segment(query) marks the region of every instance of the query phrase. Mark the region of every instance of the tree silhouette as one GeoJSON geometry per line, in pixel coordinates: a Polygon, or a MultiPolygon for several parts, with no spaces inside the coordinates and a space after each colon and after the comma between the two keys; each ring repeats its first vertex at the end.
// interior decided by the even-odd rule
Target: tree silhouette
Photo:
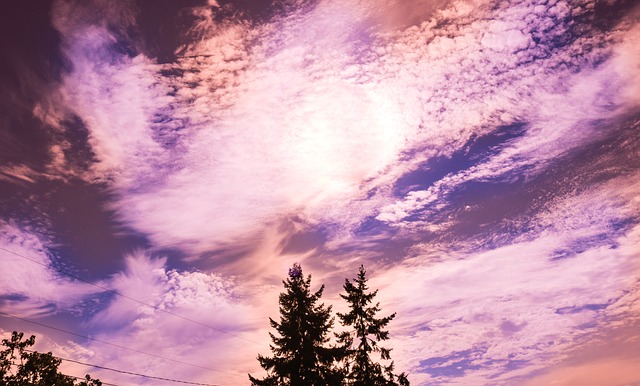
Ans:
{"type": "Polygon", "coordinates": [[[61,360],[54,357],[51,352],[47,353],[40,353],[27,349],[35,344],[35,335],[23,341],[23,333],[19,333],[14,331],[10,339],[3,339],[1,344],[7,348],[0,352],[0,385],[5,386],[101,386],[102,384],[99,380],[93,379],[88,375],[78,383],[76,383],[76,378],[62,374],[58,370],[61,360]]]}
{"type": "Polygon", "coordinates": [[[344,289],[347,295],[340,295],[350,305],[350,311],[343,314],[338,312],[338,316],[344,327],[352,327],[352,331],[345,331],[338,335],[338,341],[350,348],[344,366],[346,374],[345,384],[362,386],[387,385],[409,385],[409,381],[404,373],[396,376],[393,372],[393,362],[387,366],[382,366],[371,358],[372,353],[379,353],[381,360],[390,360],[390,349],[382,347],[377,343],[389,339],[389,333],[385,328],[396,314],[394,313],[386,317],[376,318],[376,314],[380,311],[379,303],[371,304],[378,291],[367,292],[368,288],[365,269],[361,264],[358,274],[353,283],[345,279],[344,289]]]}
{"type": "Polygon", "coordinates": [[[260,380],[248,375],[253,385],[289,385],[293,386],[312,385],[338,385],[342,383],[342,372],[334,366],[344,355],[344,351],[338,347],[327,347],[328,340],[327,335],[332,326],[334,320],[331,316],[331,306],[327,307],[322,304],[317,304],[324,290],[324,285],[313,294],[310,290],[311,274],[305,280],[300,265],[295,264],[289,270],[289,274],[287,280],[283,282],[286,291],[279,295],[280,323],[270,318],[270,324],[277,331],[278,337],[274,334],[269,334],[273,343],[269,346],[274,355],[270,357],[259,355],[258,360],[263,368],[269,373],[265,378],[260,380]]]}

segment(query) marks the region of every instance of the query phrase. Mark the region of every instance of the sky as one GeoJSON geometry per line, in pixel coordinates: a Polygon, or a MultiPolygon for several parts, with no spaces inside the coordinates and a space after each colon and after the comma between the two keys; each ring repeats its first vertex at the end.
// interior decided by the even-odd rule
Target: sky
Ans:
{"type": "MultiPolygon", "coordinates": [[[[345,278],[353,279],[363,264],[384,316],[397,313],[388,326],[395,368],[415,385],[640,386],[640,6],[633,0],[457,0],[131,0],[32,0],[4,4],[0,22],[0,334],[5,338],[14,330],[37,335],[36,349],[80,362],[161,378],[217,385],[247,385],[247,374],[263,375],[256,356],[269,354],[269,317],[278,319],[278,297],[289,268],[297,261],[312,278],[312,290],[325,285],[322,301],[338,312],[347,310],[340,297],[345,278]]],[[[70,375],[90,374],[114,385],[162,385],[177,384],[63,361],[61,370],[70,375]]]]}

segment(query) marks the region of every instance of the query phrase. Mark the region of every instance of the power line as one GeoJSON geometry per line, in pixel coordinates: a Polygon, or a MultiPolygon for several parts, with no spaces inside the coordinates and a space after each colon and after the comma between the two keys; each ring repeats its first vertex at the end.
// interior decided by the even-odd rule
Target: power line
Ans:
{"type": "MultiPolygon", "coordinates": [[[[84,377],[80,377],[72,375],[62,373],[58,373],[61,375],[79,380],[86,380],[86,378],[84,377]]],[[[114,386],[120,386],[115,384],[106,382],[100,380],[101,385],[114,386]]],[[[9,364],[10,368],[15,369],[19,367],[20,366],[13,362],[9,364]]],[[[35,354],[39,354],[38,352],[31,350],[27,349],[23,349],[23,351],[30,352],[35,354]]],[[[54,357],[53,355],[49,353],[52,357],[54,357]]]]}
{"type": "MultiPolygon", "coordinates": [[[[154,379],[171,382],[186,384],[204,386],[219,386],[221,385],[213,384],[201,383],[185,381],[167,378],[154,376],[122,370],[107,367],[98,365],[91,364],[79,361],[61,357],[53,355],[50,356],[60,360],[100,369],[110,371],[131,375],[142,377],[150,379],[154,379]]],[[[35,351],[25,349],[24,351],[35,353],[35,351]]]]}
{"type": "Polygon", "coordinates": [[[193,367],[229,375],[237,375],[203,366],[193,364],[179,360],[170,358],[136,349],[131,348],[113,343],[77,333],[52,326],[31,320],[6,313],[0,310],[0,314],[19,320],[54,330],[101,343],[122,349],[128,350],[134,352],[143,354],[173,362],[193,367]]]}
{"type": "Polygon", "coordinates": [[[143,378],[160,380],[170,382],[185,384],[193,385],[208,386],[218,386],[220,385],[203,383],[185,381],[167,378],[154,376],[121,370],[82,362],[74,360],[59,357],[55,357],[58,359],[69,362],[76,363],[82,365],[96,368],[104,370],[110,371],[136,376],[143,377],[143,378]]]}
{"type": "MultiPolygon", "coordinates": [[[[233,334],[223,330],[189,318],[180,315],[172,312],[128,296],[117,291],[79,277],[64,271],[56,269],[57,272],[72,278],[78,280],[106,291],[130,300],[139,304],[153,308],[153,309],[170,315],[175,317],[225,334],[264,347],[266,346],[261,343],[233,334]]],[[[38,261],[4,248],[0,246],[0,249],[19,257],[48,268],[51,268],[46,264],[38,261]]]]}

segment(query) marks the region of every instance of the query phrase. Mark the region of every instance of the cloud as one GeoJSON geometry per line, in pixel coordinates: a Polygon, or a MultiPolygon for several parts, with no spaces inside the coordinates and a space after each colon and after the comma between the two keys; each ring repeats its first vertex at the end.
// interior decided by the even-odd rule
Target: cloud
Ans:
{"type": "Polygon", "coordinates": [[[629,385],[637,383],[640,379],[636,370],[638,363],[637,353],[638,349],[637,325],[630,323],[627,327],[611,329],[605,333],[597,336],[578,350],[567,353],[562,361],[548,369],[538,373],[523,382],[524,386],[535,385],[569,385],[573,384],[590,385],[629,385]]]}
{"type": "Polygon", "coordinates": [[[16,183],[25,183],[23,182],[33,183],[35,182],[34,178],[39,174],[34,171],[26,165],[14,165],[12,166],[7,166],[0,168],[0,179],[1,179],[16,183]]]}
{"type": "MultiPolygon", "coordinates": [[[[125,220],[163,244],[202,249],[239,236],[255,225],[264,227],[291,211],[309,212],[311,216],[330,208],[330,200],[357,195],[360,182],[378,174],[401,149],[403,138],[393,124],[392,108],[374,92],[355,86],[339,76],[323,77],[328,65],[334,72],[341,68],[343,49],[325,42],[332,55],[311,50],[310,38],[293,38],[275,52],[267,52],[280,36],[266,35],[258,54],[249,57],[244,44],[249,32],[242,23],[216,27],[215,34],[187,51],[187,58],[180,62],[184,76],[175,80],[176,98],[166,96],[167,91],[154,74],[154,66],[141,55],[131,59],[109,51],[115,39],[107,30],[92,26],[71,37],[68,54],[74,64],[74,71],[65,81],[65,94],[75,113],[82,117],[91,133],[90,142],[100,162],[94,167],[121,188],[124,197],[116,205],[125,220]],[[182,122],[187,126],[169,147],[163,145],[162,126],[151,124],[151,116],[170,116],[171,124],[182,122]],[[290,79],[286,84],[281,81],[283,72],[290,79]]],[[[314,22],[326,24],[338,10],[332,7],[314,22]]]]}
{"type": "MultiPolygon", "coordinates": [[[[461,149],[464,142],[476,136],[484,136],[483,125],[493,128],[520,122],[527,126],[523,135],[504,144],[488,159],[459,172],[449,174],[426,189],[410,191],[404,198],[381,208],[377,220],[399,225],[416,226],[410,221],[404,224],[401,220],[431,206],[437,211],[449,202],[448,195],[463,183],[503,178],[510,175],[532,176],[546,169],[549,164],[573,149],[585,146],[603,137],[602,128],[591,123],[619,116],[635,107],[634,94],[637,83],[629,78],[634,72],[630,69],[637,66],[623,48],[637,34],[633,29],[615,33],[616,37],[601,35],[585,36],[561,47],[545,46],[543,41],[535,44],[531,39],[541,22],[549,17],[549,12],[541,13],[534,4],[525,2],[518,6],[504,7],[491,19],[477,18],[459,28],[454,25],[444,28],[434,37],[433,22],[408,30],[390,55],[386,49],[379,59],[383,66],[399,65],[405,56],[405,76],[396,76],[395,82],[402,82],[404,86],[396,86],[395,90],[420,89],[431,90],[410,95],[427,105],[418,121],[425,122],[424,140],[447,156],[461,149]],[[628,59],[614,58],[600,66],[595,63],[610,54],[610,47],[584,52],[582,46],[624,37],[626,42],[612,47],[628,59]],[[534,57],[541,48],[558,50],[547,59],[534,57]],[[494,40],[503,52],[482,49],[494,40]],[[419,46],[422,35],[432,39],[427,45],[419,46]],[[558,68],[560,60],[576,71],[558,68]],[[510,41],[519,41],[519,47],[511,47],[510,41]],[[422,77],[414,75],[425,72],[431,75],[422,77]],[[525,31],[529,38],[522,41],[525,31]],[[422,68],[426,62],[430,68],[422,68]],[[615,64],[624,61],[624,65],[615,64]]],[[[554,12],[566,16],[567,5],[559,2],[554,12]]]]}
{"type": "Polygon", "coordinates": [[[634,305],[638,295],[637,239],[639,227],[620,228],[620,224],[638,217],[637,174],[621,177],[574,195],[561,197],[553,201],[530,222],[537,228],[512,238],[501,247],[489,247],[481,240],[459,241],[442,249],[428,242],[414,245],[409,259],[372,280],[372,288],[379,288],[384,304],[393,304],[399,315],[395,331],[401,330],[394,356],[401,367],[411,369],[414,381],[450,384],[452,377],[464,375],[466,384],[512,384],[514,377],[522,377],[553,363],[566,352],[582,345],[584,338],[597,336],[609,328],[621,328],[636,322],[638,311],[634,305]],[[456,373],[455,365],[463,369],[456,373]]]}
{"type": "Polygon", "coordinates": [[[57,312],[63,309],[71,308],[84,298],[97,292],[96,288],[70,279],[58,273],[47,249],[48,241],[37,236],[28,229],[21,228],[10,222],[0,222],[0,252],[4,274],[0,276],[0,308],[5,311],[15,316],[45,315],[57,312]]]}
{"type": "MultiPolygon", "coordinates": [[[[637,107],[639,102],[640,94],[640,81],[637,70],[640,65],[640,55],[633,49],[640,39],[640,27],[633,25],[623,36],[620,43],[614,47],[613,57],[609,65],[615,73],[619,74],[620,82],[625,85],[617,89],[620,100],[629,107],[637,107]]],[[[634,16],[637,20],[637,8],[634,16]]]]}
{"type": "MultiPolygon", "coordinates": [[[[265,287],[250,282],[241,285],[235,278],[200,272],[182,272],[166,269],[164,259],[154,259],[139,251],[125,257],[125,269],[111,278],[100,282],[100,286],[112,289],[125,296],[110,295],[88,321],[65,327],[63,321],[42,320],[42,323],[78,333],[89,328],[92,341],[70,342],[67,335],[48,329],[36,332],[26,329],[25,334],[36,333],[38,343],[35,349],[43,352],[51,351],[58,356],[118,369],[169,378],[214,383],[236,383],[246,381],[246,373],[259,371],[257,362],[248,366],[246,359],[254,357],[256,352],[267,350],[266,315],[275,313],[277,302],[273,293],[264,291],[265,287]]],[[[2,224],[2,247],[42,263],[31,263],[11,253],[0,251],[2,260],[7,273],[0,281],[0,309],[12,315],[28,318],[41,317],[60,311],[72,311],[85,297],[102,291],[93,286],[71,282],[46,266],[51,264],[44,241],[10,224],[2,224]]],[[[142,379],[93,368],[89,373],[106,381],[145,383],[142,379]]],[[[89,371],[86,367],[64,361],[61,369],[67,374],[82,375],[89,371]]]]}
{"type": "Polygon", "coordinates": [[[578,384],[588,386],[595,386],[605,384],[615,386],[622,386],[636,384],[640,382],[640,378],[636,371],[640,363],[637,359],[629,358],[625,359],[613,358],[611,359],[591,362],[576,366],[572,366],[559,369],[543,377],[539,377],[528,383],[528,385],[542,385],[565,386],[578,384]]]}
{"type": "MultiPolygon", "coordinates": [[[[375,213],[380,220],[394,223],[427,205],[429,199],[446,200],[446,193],[462,182],[498,176],[532,166],[534,172],[562,153],[593,140],[598,135],[588,122],[612,116],[626,105],[633,92],[605,93],[611,88],[632,90],[627,66],[600,64],[610,53],[609,43],[628,33],[625,26],[610,36],[590,32],[558,44],[550,35],[561,36],[570,26],[570,16],[589,13],[580,3],[570,7],[563,2],[543,7],[533,1],[506,5],[493,11],[481,3],[474,13],[465,2],[426,11],[423,22],[405,28],[377,30],[366,23],[379,18],[390,5],[382,2],[371,5],[326,1],[306,10],[275,18],[269,23],[254,25],[234,18],[216,22],[216,8],[195,8],[198,21],[193,33],[201,39],[184,48],[184,57],[174,64],[157,65],[140,53],[133,57],[117,50],[120,36],[105,28],[106,23],[82,23],[58,16],[56,24],[65,37],[74,70],[64,79],[65,104],[86,123],[97,160],[93,170],[98,178],[112,180],[121,197],[114,205],[123,221],[148,235],[156,245],[174,246],[197,252],[257,237],[267,227],[289,216],[300,216],[312,224],[330,223],[347,232],[375,213]],[[486,162],[447,178],[428,190],[411,192],[396,204],[389,188],[396,178],[435,156],[449,156],[473,138],[489,134],[496,126],[525,122],[527,132],[486,162]],[[551,33],[539,35],[545,27],[551,33]]],[[[134,22],[121,11],[107,12],[124,27],[134,22]]],[[[620,51],[619,64],[636,60],[620,51]]]]}
{"type": "MultiPolygon", "coordinates": [[[[94,316],[91,322],[97,339],[159,356],[193,364],[201,368],[184,365],[97,342],[87,342],[85,347],[95,353],[91,360],[105,366],[147,373],[157,376],[203,382],[226,383],[237,383],[245,379],[247,370],[256,371],[255,366],[247,367],[246,358],[253,357],[255,352],[266,347],[266,333],[257,334],[257,327],[266,321],[256,319],[256,310],[261,309],[260,302],[262,295],[248,297],[247,287],[232,278],[199,272],[182,272],[166,269],[164,259],[151,259],[141,251],[126,257],[126,269],[109,280],[109,286],[127,297],[114,297],[105,309],[94,316]],[[147,306],[127,298],[132,297],[153,307],[147,306]],[[211,371],[201,367],[217,370],[211,371]]],[[[132,382],[132,378],[104,372],[104,379],[122,382],[132,382]]]]}
{"type": "Polygon", "coordinates": [[[164,149],[153,137],[151,126],[156,104],[161,102],[166,91],[156,85],[153,64],[141,55],[131,59],[122,55],[112,55],[108,47],[116,41],[108,32],[96,27],[86,28],[85,33],[73,47],[74,52],[69,53],[74,65],[73,76],[66,77],[64,95],[67,104],[75,107],[71,110],[82,118],[90,133],[89,142],[100,161],[94,165],[95,172],[104,174],[104,178],[115,178],[115,182],[126,187],[131,185],[130,178],[137,178],[151,172],[151,168],[159,162],[155,160],[163,156],[164,149]],[[135,149],[132,153],[129,149],[135,149]]]}
{"type": "MultiPolygon", "coordinates": [[[[395,326],[397,337],[399,328],[408,328],[407,335],[396,338],[395,358],[401,368],[408,368],[420,383],[428,380],[445,382],[445,378],[438,377],[434,368],[419,364],[420,360],[437,357],[446,358],[458,352],[481,350],[479,356],[463,357],[479,369],[479,374],[474,374],[473,368],[465,368],[465,378],[471,382],[475,376],[479,378],[476,384],[486,384],[491,377],[496,385],[501,378],[493,378],[507,371],[507,363],[520,360],[528,372],[543,366],[585,334],[593,334],[598,324],[604,322],[603,313],[599,308],[606,307],[633,283],[634,277],[623,272],[628,260],[621,258],[614,249],[603,247],[593,249],[570,259],[555,261],[550,260],[554,250],[564,244],[553,236],[543,237],[528,243],[515,244],[489,252],[467,255],[458,260],[445,256],[439,257],[450,260],[429,266],[412,266],[389,275],[383,280],[376,280],[371,284],[379,288],[386,304],[394,304],[402,326],[395,326]],[[423,299],[408,295],[416,293],[424,294],[423,299]],[[560,312],[567,308],[572,312],[560,312]]],[[[504,379],[515,375],[510,373],[504,379]]]]}

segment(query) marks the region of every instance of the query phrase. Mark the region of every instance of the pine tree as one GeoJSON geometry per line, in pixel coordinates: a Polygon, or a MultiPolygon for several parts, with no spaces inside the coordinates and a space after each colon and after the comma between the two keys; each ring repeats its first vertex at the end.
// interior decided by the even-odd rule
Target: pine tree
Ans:
{"type": "Polygon", "coordinates": [[[289,269],[289,277],[283,283],[286,291],[279,295],[280,323],[270,318],[270,324],[277,332],[279,336],[269,333],[273,343],[270,347],[274,355],[270,357],[259,355],[258,360],[260,364],[268,373],[267,377],[261,380],[248,375],[253,385],[289,385],[293,386],[312,385],[339,385],[343,382],[341,372],[335,366],[343,355],[343,350],[337,347],[327,347],[329,330],[332,328],[334,320],[331,316],[331,306],[327,307],[322,304],[317,304],[324,290],[324,285],[313,294],[310,290],[311,275],[304,279],[300,265],[294,263],[293,268],[289,269]]]}
{"type": "Polygon", "coordinates": [[[347,295],[340,295],[350,305],[350,311],[343,314],[338,312],[338,316],[344,327],[351,327],[352,331],[346,331],[338,335],[338,341],[350,347],[345,363],[346,384],[362,386],[395,385],[409,385],[409,381],[404,373],[396,376],[393,372],[393,362],[387,366],[382,366],[371,358],[372,353],[379,353],[381,360],[390,360],[390,350],[379,345],[379,342],[389,339],[389,333],[385,328],[394,317],[395,313],[383,318],[376,318],[376,314],[380,311],[379,303],[371,305],[372,301],[377,294],[378,290],[368,292],[366,272],[361,264],[356,280],[352,283],[346,278],[344,286],[347,295]]]}

